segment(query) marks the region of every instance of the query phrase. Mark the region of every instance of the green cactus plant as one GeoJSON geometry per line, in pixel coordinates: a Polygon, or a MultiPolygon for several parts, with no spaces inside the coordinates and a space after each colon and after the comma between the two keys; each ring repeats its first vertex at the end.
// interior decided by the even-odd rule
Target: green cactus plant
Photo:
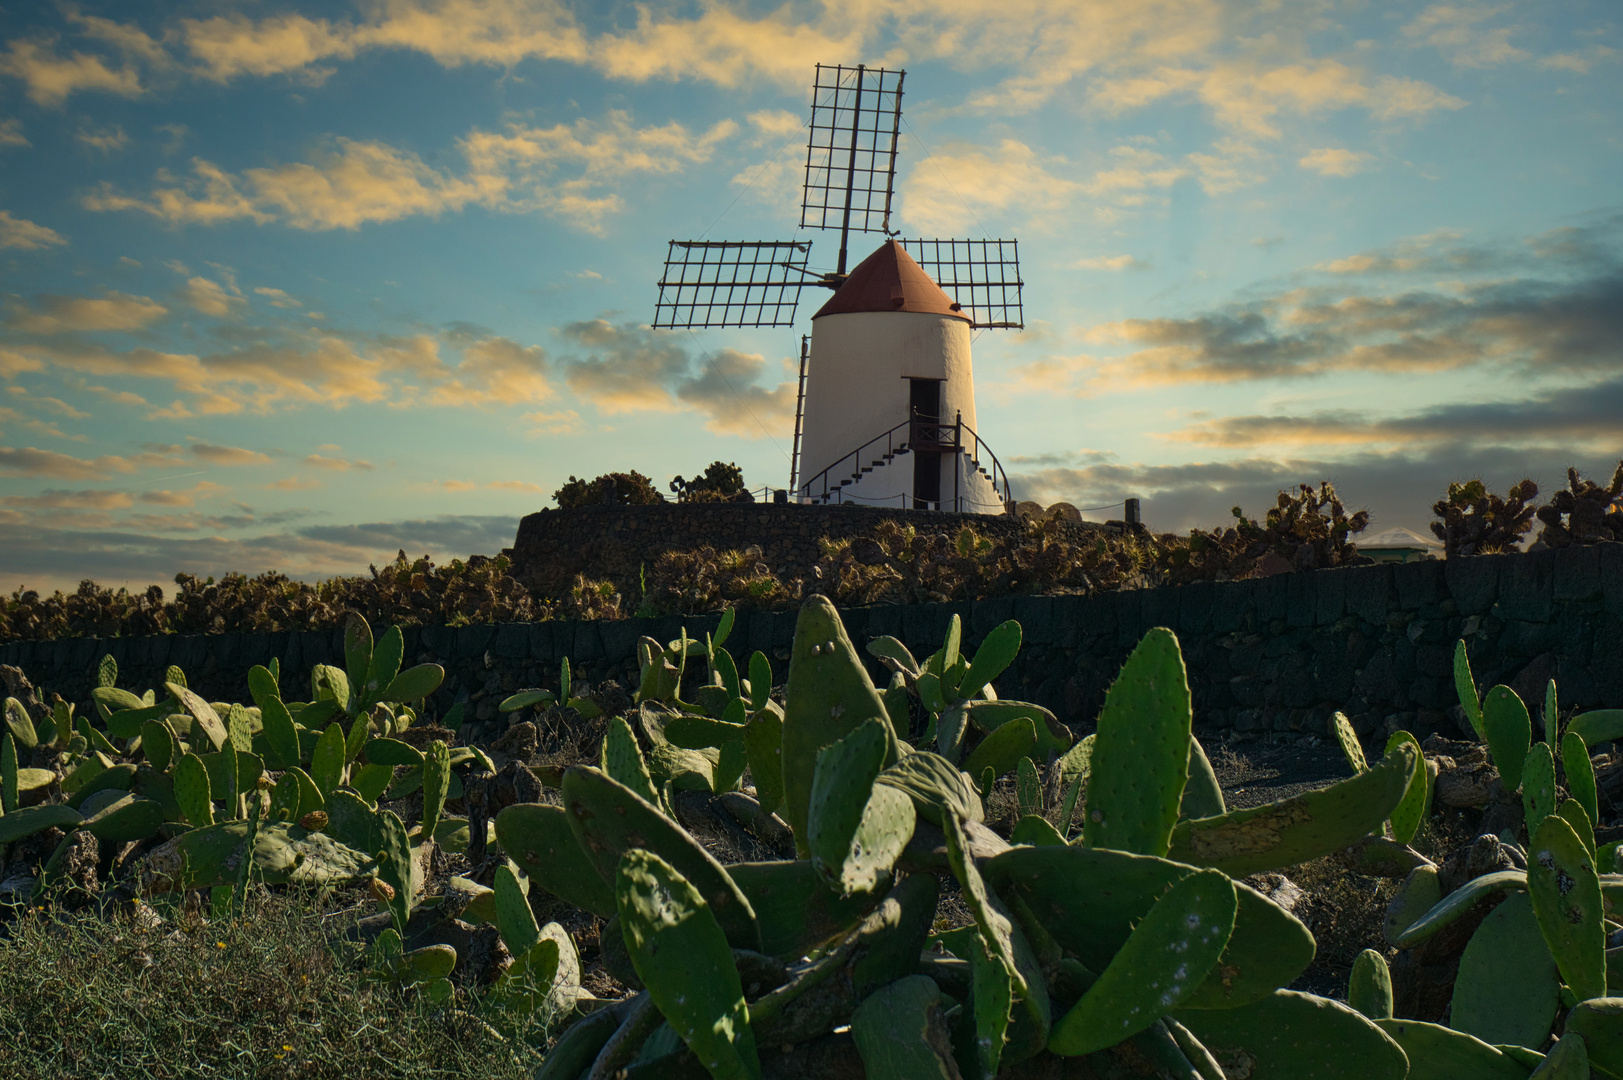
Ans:
{"type": "Polygon", "coordinates": [[[1190,874],[1159,897],[1081,1000],[1055,1023],[1047,1045],[1058,1054],[1083,1055],[1102,1050],[1144,1030],[1164,1014],[1177,1008],[1202,984],[1227,947],[1234,928],[1239,900],[1232,881],[1220,872],[1206,870],[1190,874]]]}
{"type": "Polygon", "coordinates": [[[701,891],[668,863],[648,850],[630,849],[618,861],[615,886],[618,916],[632,962],[660,1012],[716,1080],[759,1080],[761,1072],[747,1005],[725,931],[701,891]]]}
{"type": "Polygon", "coordinates": [[[1192,716],[1187,680],[1177,640],[1170,630],[1153,628],[1132,652],[1115,684],[1108,691],[1092,753],[1092,779],[1089,783],[1083,828],[1085,844],[1164,857],[1172,844],[1182,792],[1188,777],[1192,716]]]}
{"type": "Polygon", "coordinates": [[[1390,1019],[1393,1015],[1393,992],[1390,971],[1384,954],[1373,949],[1365,949],[1355,959],[1349,978],[1348,1005],[1372,1020],[1390,1019]]]}
{"type": "Polygon", "coordinates": [[[1497,905],[1473,934],[1462,956],[1455,981],[1449,1024],[1452,1028],[1491,1043],[1536,1047],[1543,1045],[1551,1030],[1559,1003],[1560,976],[1526,892],[1513,892],[1497,905]]]}

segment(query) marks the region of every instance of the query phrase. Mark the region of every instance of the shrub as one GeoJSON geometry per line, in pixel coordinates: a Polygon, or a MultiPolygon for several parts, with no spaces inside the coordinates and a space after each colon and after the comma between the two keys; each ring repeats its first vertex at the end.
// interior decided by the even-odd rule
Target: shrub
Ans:
{"type": "Polygon", "coordinates": [[[703,474],[688,480],[679,475],[670,483],[670,490],[678,495],[678,502],[708,502],[733,501],[745,491],[742,470],[735,464],[722,462],[718,460],[707,466],[703,474]]]}
{"type": "Polygon", "coordinates": [[[1623,461],[1620,461],[1609,484],[1605,487],[1593,481],[1581,479],[1576,469],[1568,468],[1568,488],[1555,491],[1550,503],[1535,512],[1543,525],[1539,539],[1549,548],[1623,540],[1623,506],[1619,506],[1619,497],[1623,490],[1623,461]]]}
{"type": "Polygon", "coordinates": [[[1445,498],[1434,504],[1433,514],[1443,520],[1431,523],[1432,532],[1444,543],[1446,556],[1501,553],[1518,549],[1522,536],[1531,529],[1534,509],[1529,503],[1538,494],[1538,487],[1530,478],[1512,486],[1503,498],[1488,491],[1480,478],[1460,483],[1451,483],[1445,498]]]}
{"type": "Polygon", "coordinates": [[[579,479],[571,475],[566,483],[553,493],[553,497],[560,509],[571,509],[577,507],[603,505],[606,492],[612,489],[614,503],[633,505],[646,505],[666,502],[665,498],[655,487],[650,478],[636,471],[603,474],[590,481],[579,479]]]}

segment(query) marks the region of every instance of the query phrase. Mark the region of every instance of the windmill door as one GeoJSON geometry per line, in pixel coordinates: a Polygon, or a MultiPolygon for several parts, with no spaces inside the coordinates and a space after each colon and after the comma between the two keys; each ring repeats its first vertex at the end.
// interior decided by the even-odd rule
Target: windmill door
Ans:
{"type": "Polygon", "coordinates": [[[910,378],[910,395],[911,443],[914,453],[913,508],[918,509],[939,508],[941,496],[941,456],[939,431],[941,406],[941,379],[910,378]]]}

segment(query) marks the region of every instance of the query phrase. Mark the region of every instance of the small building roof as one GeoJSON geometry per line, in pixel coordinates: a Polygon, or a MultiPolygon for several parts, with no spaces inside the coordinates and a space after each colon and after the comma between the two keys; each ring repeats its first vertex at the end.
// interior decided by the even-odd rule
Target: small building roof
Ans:
{"type": "Polygon", "coordinates": [[[1413,549],[1432,551],[1442,549],[1444,545],[1435,539],[1423,536],[1405,528],[1395,527],[1370,536],[1356,536],[1351,538],[1359,549],[1413,549]]]}
{"type": "Polygon", "coordinates": [[[893,238],[888,240],[855,268],[835,293],[816,313],[813,318],[842,313],[893,311],[915,312],[954,316],[972,322],[970,316],[934,282],[893,238]]]}

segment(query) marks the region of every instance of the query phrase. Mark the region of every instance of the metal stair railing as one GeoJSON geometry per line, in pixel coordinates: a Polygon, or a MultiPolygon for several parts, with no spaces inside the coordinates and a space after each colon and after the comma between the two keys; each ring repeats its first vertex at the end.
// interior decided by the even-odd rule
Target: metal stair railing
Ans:
{"type": "MultiPolygon", "coordinates": [[[[844,488],[860,482],[862,476],[914,450],[957,455],[972,447],[967,457],[970,465],[988,479],[1000,501],[1000,508],[1009,504],[1011,497],[1007,475],[995,454],[974,430],[964,425],[959,412],[954,422],[948,423],[936,418],[913,416],[861,445],[812,477],[798,484],[794,494],[798,499],[825,504],[856,500],[868,502],[889,500],[870,500],[845,492],[844,488]],[[990,473],[981,462],[982,455],[992,461],[990,473]],[[965,447],[964,434],[970,439],[970,447],[965,447]],[[906,439],[899,437],[905,428],[906,439]]],[[[968,498],[961,495],[952,500],[960,511],[968,498]]],[[[911,495],[895,496],[905,508],[911,495]]],[[[946,509],[943,501],[938,501],[933,508],[946,509]]]]}

